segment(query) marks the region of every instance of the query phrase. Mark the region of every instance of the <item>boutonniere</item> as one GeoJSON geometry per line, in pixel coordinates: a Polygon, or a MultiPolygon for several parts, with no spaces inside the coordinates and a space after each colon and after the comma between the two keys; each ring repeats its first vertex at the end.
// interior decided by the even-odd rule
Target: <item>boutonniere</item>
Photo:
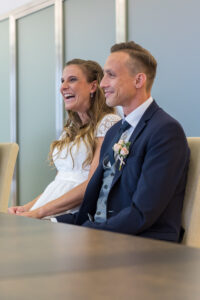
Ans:
{"type": "Polygon", "coordinates": [[[131,142],[126,142],[123,140],[119,140],[117,144],[116,142],[113,147],[114,152],[116,155],[116,161],[119,160],[120,162],[119,169],[120,171],[123,164],[125,165],[124,159],[128,156],[129,152],[129,150],[131,142]]]}

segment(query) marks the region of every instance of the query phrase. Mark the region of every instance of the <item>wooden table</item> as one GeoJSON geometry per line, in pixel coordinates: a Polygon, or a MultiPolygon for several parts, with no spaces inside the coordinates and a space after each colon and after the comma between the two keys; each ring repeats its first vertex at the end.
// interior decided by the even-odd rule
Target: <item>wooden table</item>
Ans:
{"type": "Polygon", "coordinates": [[[30,219],[23,217],[9,215],[0,213],[0,300],[11,299],[17,300],[42,299],[73,299],[136,299],[171,300],[186,299],[191,300],[200,299],[200,250],[170,243],[157,241],[126,235],[112,233],[63,224],[55,224],[48,221],[30,219]]]}

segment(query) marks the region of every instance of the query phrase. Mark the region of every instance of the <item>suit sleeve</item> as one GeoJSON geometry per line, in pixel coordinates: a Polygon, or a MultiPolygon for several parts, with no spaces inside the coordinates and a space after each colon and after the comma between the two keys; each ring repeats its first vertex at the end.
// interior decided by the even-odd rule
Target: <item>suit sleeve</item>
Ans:
{"type": "Polygon", "coordinates": [[[78,214],[77,212],[73,214],[70,213],[61,215],[56,217],[57,222],[60,222],[70,224],[74,224],[76,223],[76,219],[78,214]]]}
{"type": "Polygon", "coordinates": [[[138,180],[136,189],[132,197],[131,205],[121,210],[120,212],[103,223],[98,224],[87,221],[83,225],[87,227],[112,231],[117,232],[135,234],[139,234],[152,226],[173,199],[175,193],[182,191],[184,193],[185,186],[179,183],[184,182],[183,177],[186,176],[188,163],[189,151],[184,133],[181,127],[175,122],[170,124],[167,124],[158,130],[153,132],[148,141],[146,147],[146,151],[140,175],[138,180]]]}

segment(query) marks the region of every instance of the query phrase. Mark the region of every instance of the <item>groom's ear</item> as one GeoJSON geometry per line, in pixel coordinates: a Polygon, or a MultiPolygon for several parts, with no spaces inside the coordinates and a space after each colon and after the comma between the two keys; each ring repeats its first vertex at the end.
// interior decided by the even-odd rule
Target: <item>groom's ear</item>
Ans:
{"type": "Polygon", "coordinates": [[[138,73],[137,75],[136,73],[135,82],[135,86],[136,88],[140,88],[144,86],[146,83],[147,77],[145,73],[138,73]]]}

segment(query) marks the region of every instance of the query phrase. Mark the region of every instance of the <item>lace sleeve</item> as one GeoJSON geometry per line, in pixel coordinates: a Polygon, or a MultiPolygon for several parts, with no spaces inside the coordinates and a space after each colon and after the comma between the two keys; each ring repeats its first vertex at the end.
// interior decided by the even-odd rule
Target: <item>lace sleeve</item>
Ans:
{"type": "Polygon", "coordinates": [[[111,127],[122,118],[118,115],[114,114],[109,114],[107,115],[102,119],[97,128],[96,133],[96,137],[104,137],[109,128],[111,127]]]}

